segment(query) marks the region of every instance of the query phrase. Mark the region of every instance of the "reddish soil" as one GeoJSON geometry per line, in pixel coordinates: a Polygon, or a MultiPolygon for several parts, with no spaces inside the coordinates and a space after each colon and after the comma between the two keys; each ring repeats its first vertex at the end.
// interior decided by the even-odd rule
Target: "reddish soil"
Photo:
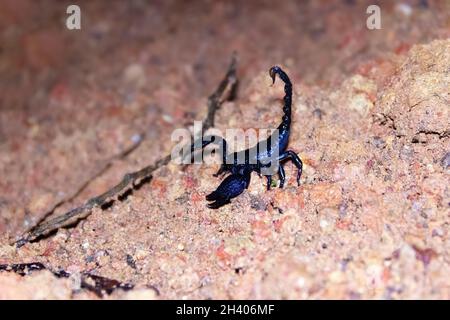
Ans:
{"type": "Polygon", "coordinates": [[[115,290],[103,299],[172,299],[176,298],[213,299],[407,299],[450,299],[450,116],[450,6],[448,1],[378,1],[382,11],[382,30],[366,29],[366,8],[372,1],[154,1],[78,1],[82,12],[82,30],[67,30],[65,25],[67,1],[2,0],[0,24],[0,264],[40,262],[53,271],[64,270],[71,276],[59,278],[49,271],[34,271],[24,276],[10,272],[0,272],[0,299],[71,299],[100,298],[94,292],[83,287],[80,280],[84,272],[135,285],[134,290],[115,290]],[[266,180],[254,174],[248,191],[218,210],[207,209],[204,196],[216,188],[221,180],[212,176],[218,165],[182,166],[171,163],[155,172],[149,182],[104,210],[96,208],[90,216],[71,227],[19,248],[10,244],[41,219],[51,207],[90,181],[81,193],[55,210],[53,218],[114,186],[128,172],[142,168],[172,151],[171,132],[205,118],[207,99],[223,77],[233,51],[239,54],[238,78],[241,82],[236,100],[224,103],[216,117],[216,128],[275,128],[281,120],[283,87],[279,82],[270,88],[269,68],[276,63],[284,67],[294,83],[293,120],[290,148],[298,152],[305,165],[300,188],[295,184],[295,166],[286,164],[286,188],[265,191],[266,180]],[[104,173],[91,179],[106,162],[131,145],[138,135],[146,135],[141,145],[128,156],[114,161],[104,173]]]}

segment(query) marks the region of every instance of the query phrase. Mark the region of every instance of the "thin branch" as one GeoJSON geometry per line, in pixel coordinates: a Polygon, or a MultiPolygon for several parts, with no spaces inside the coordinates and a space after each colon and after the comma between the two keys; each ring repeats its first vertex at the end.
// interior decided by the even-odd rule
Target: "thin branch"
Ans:
{"type": "Polygon", "coordinates": [[[95,173],[84,182],[71,194],[67,196],[60,200],[55,204],[31,227],[24,232],[27,233],[34,229],[51,215],[53,214],[56,209],[60,207],[66,203],[74,200],[78,196],[96,179],[102,175],[112,166],[115,161],[120,160],[125,158],[140,146],[143,140],[145,135],[143,133],[139,135],[139,139],[126,149],[115,155],[106,161],[104,163],[95,173]]]}
{"type": "MultiPolygon", "coordinates": [[[[37,240],[48,235],[62,227],[67,227],[89,216],[94,208],[100,207],[109,201],[114,199],[128,190],[130,185],[135,186],[137,182],[150,177],[154,171],[168,164],[172,158],[170,154],[152,164],[137,171],[125,174],[123,178],[118,184],[99,196],[94,197],[90,199],[84,204],[48,221],[39,223],[38,225],[27,232],[15,243],[18,248],[31,241],[37,240]]],[[[206,118],[203,122],[203,128],[205,131],[212,127],[214,123],[216,112],[220,107],[224,101],[233,99],[236,93],[237,85],[238,81],[236,75],[237,59],[236,54],[233,54],[232,59],[225,77],[220,83],[215,91],[208,99],[208,110],[206,118]],[[225,91],[229,93],[225,97],[225,91]]]]}
{"type": "Polygon", "coordinates": [[[221,82],[214,93],[209,96],[207,104],[208,110],[207,115],[202,124],[203,130],[206,131],[215,125],[215,116],[216,112],[224,101],[222,97],[226,89],[230,87],[229,95],[226,98],[226,100],[232,100],[236,97],[238,85],[238,80],[236,75],[237,61],[237,56],[234,52],[225,78],[221,82]]]}

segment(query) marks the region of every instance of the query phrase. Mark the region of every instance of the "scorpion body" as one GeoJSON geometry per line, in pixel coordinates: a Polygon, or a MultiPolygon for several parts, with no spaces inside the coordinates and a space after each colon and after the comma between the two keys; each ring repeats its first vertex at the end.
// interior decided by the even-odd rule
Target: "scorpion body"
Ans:
{"type": "MultiPolygon", "coordinates": [[[[222,163],[220,169],[214,176],[218,176],[227,172],[231,173],[222,182],[216,190],[206,196],[206,200],[211,201],[208,205],[209,208],[216,209],[226,204],[230,203],[231,199],[236,197],[242,193],[250,184],[251,173],[256,171],[260,176],[262,172],[269,167],[275,167],[276,171],[271,174],[265,173],[267,180],[267,189],[270,189],[273,173],[278,173],[280,180],[280,188],[284,187],[285,177],[285,172],[281,163],[287,160],[291,160],[297,168],[297,182],[300,186],[300,179],[303,165],[301,160],[295,152],[291,150],[287,150],[289,140],[291,120],[292,92],[292,84],[287,74],[279,66],[274,66],[269,70],[269,74],[274,84],[277,74],[284,83],[284,91],[285,91],[282,121],[275,132],[265,140],[258,142],[254,147],[238,152],[228,153],[226,140],[221,137],[215,136],[202,137],[201,147],[202,149],[212,142],[217,143],[222,146],[222,163]],[[238,161],[243,158],[245,161],[238,161]]],[[[191,146],[191,151],[194,151],[196,143],[191,146]]]]}

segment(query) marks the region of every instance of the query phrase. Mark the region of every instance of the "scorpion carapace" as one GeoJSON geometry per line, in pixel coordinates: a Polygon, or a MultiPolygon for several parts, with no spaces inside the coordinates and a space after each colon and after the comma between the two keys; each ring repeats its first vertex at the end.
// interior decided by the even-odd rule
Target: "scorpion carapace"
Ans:
{"type": "Polygon", "coordinates": [[[269,191],[271,184],[271,178],[274,173],[278,173],[280,180],[279,188],[283,188],[285,180],[285,171],[280,163],[290,159],[297,168],[297,182],[300,186],[300,179],[302,172],[302,161],[294,151],[287,149],[290,132],[291,118],[292,94],[292,84],[287,74],[279,66],[274,66],[269,70],[269,74],[274,84],[277,74],[284,83],[284,91],[285,91],[282,121],[275,132],[268,139],[259,142],[254,147],[238,152],[228,153],[226,140],[218,136],[206,136],[202,138],[201,143],[193,143],[190,151],[194,151],[196,145],[201,145],[202,149],[212,142],[219,144],[222,151],[222,163],[220,169],[214,176],[218,176],[227,172],[231,173],[222,182],[215,191],[206,196],[206,200],[211,201],[208,205],[209,208],[216,209],[230,202],[231,199],[236,197],[249,187],[251,174],[254,171],[260,175],[263,174],[267,177],[267,188],[269,191]],[[265,170],[270,167],[272,171],[265,170]]]}

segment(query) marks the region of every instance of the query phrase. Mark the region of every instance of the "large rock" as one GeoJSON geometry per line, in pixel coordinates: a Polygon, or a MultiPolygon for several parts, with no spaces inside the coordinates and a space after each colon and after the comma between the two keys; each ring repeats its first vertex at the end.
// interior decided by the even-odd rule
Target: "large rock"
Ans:
{"type": "Polygon", "coordinates": [[[426,45],[417,45],[412,48],[407,59],[400,67],[396,74],[381,94],[376,104],[377,109],[384,119],[390,122],[398,136],[404,136],[411,141],[426,140],[426,135],[435,135],[441,138],[449,135],[450,77],[450,40],[438,40],[426,45]]]}

